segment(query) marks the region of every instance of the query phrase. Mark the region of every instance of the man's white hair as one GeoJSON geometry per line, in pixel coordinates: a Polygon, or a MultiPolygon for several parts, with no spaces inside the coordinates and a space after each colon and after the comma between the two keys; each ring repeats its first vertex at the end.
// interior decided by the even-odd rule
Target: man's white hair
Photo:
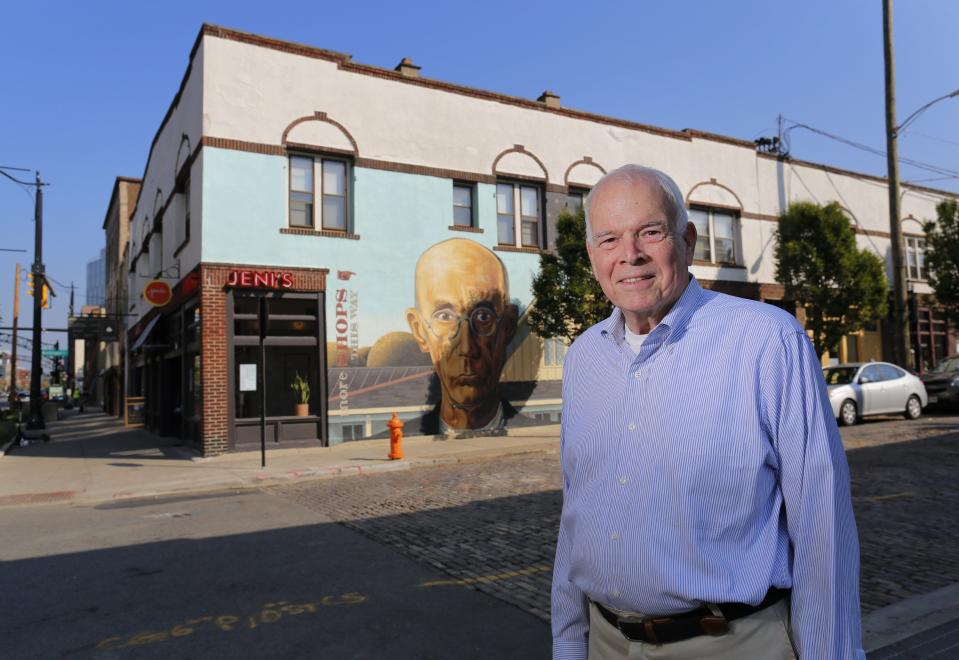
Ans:
{"type": "Polygon", "coordinates": [[[688,214],[681,191],[673,179],[665,173],[657,169],[634,164],[627,164],[609,172],[602,177],[587,195],[584,205],[587,241],[592,242],[593,237],[589,218],[591,202],[595,195],[609,182],[616,179],[624,178],[634,183],[654,181],[660,191],[664,209],[667,214],[672,233],[677,236],[682,235],[688,223],[688,214]]]}

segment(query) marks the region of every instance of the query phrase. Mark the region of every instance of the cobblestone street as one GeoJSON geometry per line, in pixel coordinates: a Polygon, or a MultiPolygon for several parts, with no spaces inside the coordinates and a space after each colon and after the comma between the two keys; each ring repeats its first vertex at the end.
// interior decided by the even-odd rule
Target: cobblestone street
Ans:
{"type": "MultiPolygon", "coordinates": [[[[558,452],[548,452],[272,488],[268,491],[318,510],[346,526],[448,574],[451,579],[431,584],[427,588],[475,588],[502,599],[548,621],[551,571],[561,499],[558,452]]],[[[925,416],[914,423],[894,418],[875,419],[842,431],[852,474],[852,490],[862,548],[862,601],[864,613],[959,581],[959,564],[954,559],[959,537],[954,504],[959,494],[959,416],[925,416]]]]}

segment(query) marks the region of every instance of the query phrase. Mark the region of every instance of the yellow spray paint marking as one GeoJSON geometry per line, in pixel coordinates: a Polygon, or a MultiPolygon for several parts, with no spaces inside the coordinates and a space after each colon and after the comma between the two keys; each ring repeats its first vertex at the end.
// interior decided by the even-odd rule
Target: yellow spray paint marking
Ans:
{"type": "Polygon", "coordinates": [[[892,494],[876,496],[868,498],[871,501],[878,501],[894,499],[905,497],[910,497],[915,493],[909,492],[901,492],[892,494]]]}
{"type": "Polygon", "coordinates": [[[302,603],[292,603],[281,601],[266,604],[256,614],[239,616],[230,614],[192,618],[178,624],[167,630],[139,632],[129,636],[114,635],[99,642],[96,649],[106,651],[113,651],[135,647],[191,635],[198,631],[218,630],[222,632],[231,632],[243,628],[252,629],[278,622],[286,616],[295,616],[307,613],[316,613],[319,607],[342,605],[357,605],[365,602],[369,599],[360,593],[350,592],[337,596],[324,596],[317,601],[302,603]]]}
{"type": "Polygon", "coordinates": [[[418,586],[423,587],[446,586],[451,585],[470,585],[505,580],[517,577],[546,572],[551,570],[552,566],[542,565],[539,565],[517,570],[505,572],[497,574],[460,579],[442,580],[429,581],[420,583],[418,586]]]}

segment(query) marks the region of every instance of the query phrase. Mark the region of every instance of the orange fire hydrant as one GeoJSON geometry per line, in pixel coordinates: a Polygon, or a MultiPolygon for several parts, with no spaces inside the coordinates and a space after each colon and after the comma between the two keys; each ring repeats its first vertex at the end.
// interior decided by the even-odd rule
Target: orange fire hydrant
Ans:
{"type": "Polygon", "coordinates": [[[387,425],[390,430],[390,451],[388,458],[392,460],[396,460],[403,459],[402,443],[404,423],[400,420],[394,411],[392,417],[387,425]]]}

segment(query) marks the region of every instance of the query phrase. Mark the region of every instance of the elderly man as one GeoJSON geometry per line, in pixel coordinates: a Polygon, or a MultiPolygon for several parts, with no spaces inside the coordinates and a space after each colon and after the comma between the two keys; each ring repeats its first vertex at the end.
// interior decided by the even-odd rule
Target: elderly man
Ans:
{"type": "Polygon", "coordinates": [[[859,550],[850,497],[848,469],[816,356],[804,331],[790,315],[772,306],[704,290],[689,273],[697,237],[676,184],[662,172],[629,164],[604,176],[587,198],[587,247],[595,277],[615,307],[609,318],[584,332],[569,349],[564,372],[561,455],[565,496],[552,580],[553,659],[698,658],[862,658],[858,590],[859,550]]]}
{"type": "Polygon", "coordinates": [[[476,242],[464,239],[450,239],[436,244],[425,250],[418,260],[415,273],[416,307],[407,309],[407,322],[421,350],[430,355],[440,385],[441,397],[438,407],[408,427],[423,434],[440,434],[459,431],[490,432],[501,430],[507,424],[525,420],[507,401],[501,400],[498,390],[499,379],[507,357],[506,348],[516,332],[517,308],[509,299],[508,277],[504,265],[492,251],[476,242]]]}

